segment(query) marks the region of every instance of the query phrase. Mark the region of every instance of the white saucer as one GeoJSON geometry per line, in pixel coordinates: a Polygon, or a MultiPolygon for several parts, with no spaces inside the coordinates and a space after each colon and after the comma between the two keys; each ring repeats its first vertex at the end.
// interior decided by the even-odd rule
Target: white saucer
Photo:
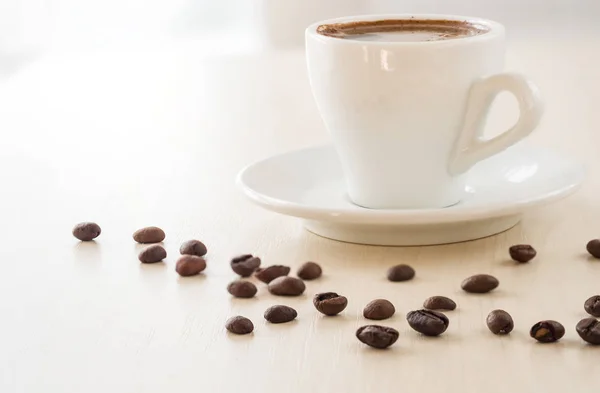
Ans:
{"type": "Polygon", "coordinates": [[[307,229],[320,236],[347,242],[378,245],[424,245],[450,243],[471,240],[492,235],[509,229],[518,223],[524,210],[560,199],[574,192],[583,181],[584,173],[581,165],[550,151],[520,143],[500,154],[478,164],[469,172],[467,184],[467,195],[463,201],[451,207],[440,209],[400,210],[376,210],[363,208],[352,204],[346,196],[342,170],[335,152],[330,146],[304,149],[272,157],[250,165],[241,171],[238,177],[238,184],[250,200],[267,209],[283,214],[303,218],[307,229]]]}

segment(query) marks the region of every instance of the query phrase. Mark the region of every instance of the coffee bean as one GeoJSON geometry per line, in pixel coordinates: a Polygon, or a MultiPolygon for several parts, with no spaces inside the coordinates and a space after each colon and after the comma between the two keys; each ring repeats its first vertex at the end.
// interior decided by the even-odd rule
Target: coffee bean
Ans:
{"type": "Polygon", "coordinates": [[[297,317],[297,312],[293,308],[283,305],[277,305],[269,307],[264,314],[264,318],[268,321],[276,324],[289,322],[293,320],[297,317]]]}
{"type": "Polygon", "coordinates": [[[176,271],[179,275],[184,277],[196,275],[203,271],[206,267],[206,261],[201,257],[193,255],[182,255],[178,260],[176,264],[176,271]]]}
{"type": "Polygon", "coordinates": [[[403,264],[400,264],[395,266],[390,267],[387,272],[387,277],[389,281],[397,282],[410,280],[410,279],[414,278],[415,274],[415,270],[411,266],[403,264]]]}
{"type": "Polygon", "coordinates": [[[586,247],[588,252],[594,257],[596,258],[600,258],[600,239],[593,239],[588,242],[586,247]]]}
{"type": "Polygon", "coordinates": [[[591,344],[596,345],[600,345],[600,321],[592,317],[588,317],[578,322],[576,326],[576,330],[580,337],[585,341],[591,344]]]}
{"type": "Polygon", "coordinates": [[[198,240],[188,240],[181,244],[179,251],[183,255],[189,255],[204,256],[207,252],[207,248],[204,243],[198,240]]]}
{"type": "Polygon", "coordinates": [[[322,275],[322,271],[321,266],[314,262],[307,262],[300,266],[297,272],[298,277],[304,280],[313,280],[320,277],[322,275]]]}
{"type": "Polygon", "coordinates": [[[233,258],[230,262],[231,269],[237,274],[243,277],[248,277],[252,275],[259,267],[261,263],[261,259],[250,254],[245,254],[233,258]]]}
{"type": "Polygon", "coordinates": [[[451,299],[447,297],[441,296],[432,296],[425,300],[422,306],[427,309],[438,310],[447,310],[451,311],[456,309],[456,303],[451,299]]]}
{"type": "Polygon", "coordinates": [[[595,317],[600,317],[600,297],[599,295],[595,295],[586,300],[584,304],[584,308],[586,312],[595,317]]]}
{"type": "Polygon", "coordinates": [[[514,323],[512,318],[509,313],[503,310],[493,310],[493,311],[489,313],[486,319],[486,323],[489,330],[493,333],[498,335],[501,334],[507,334],[511,332],[514,327],[514,323]]]}
{"type": "Polygon", "coordinates": [[[509,248],[509,253],[511,258],[516,261],[522,263],[526,263],[533,259],[537,254],[535,249],[531,245],[521,244],[517,244],[519,245],[514,245],[509,248]]]}
{"type": "Polygon", "coordinates": [[[82,241],[90,241],[98,237],[101,233],[101,229],[99,225],[95,223],[91,222],[83,222],[76,225],[75,226],[72,231],[73,236],[82,241]]]}
{"type": "Polygon", "coordinates": [[[305,285],[303,281],[294,277],[282,276],[276,278],[268,284],[268,289],[271,294],[279,296],[298,296],[302,294],[305,290],[305,285]]]}
{"type": "Polygon", "coordinates": [[[254,330],[254,326],[252,322],[248,318],[241,316],[236,316],[227,320],[225,326],[228,331],[232,333],[241,335],[250,333],[254,330]]]}
{"type": "Polygon", "coordinates": [[[485,274],[477,274],[467,278],[462,282],[461,287],[464,291],[472,293],[484,293],[489,292],[498,287],[499,283],[498,279],[493,276],[485,274]]]}
{"type": "Polygon", "coordinates": [[[530,330],[530,336],[540,342],[544,343],[548,343],[557,341],[565,335],[565,329],[563,325],[556,321],[550,320],[544,320],[546,321],[541,321],[532,326],[530,330]]]}
{"type": "Polygon", "coordinates": [[[165,238],[165,234],[163,230],[157,227],[146,227],[136,231],[133,235],[133,238],[136,242],[144,244],[149,243],[157,243],[162,242],[165,238]]]}
{"type": "Polygon", "coordinates": [[[394,305],[389,301],[385,299],[375,299],[366,305],[363,311],[363,316],[368,319],[376,320],[380,320],[387,319],[394,315],[395,311],[394,305]]]}
{"type": "Polygon", "coordinates": [[[228,292],[235,297],[242,298],[250,298],[254,296],[257,292],[257,288],[252,282],[243,280],[237,280],[228,284],[227,289],[228,292]]]}
{"type": "Polygon", "coordinates": [[[380,349],[384,349],[390,346],[396,342],[399,336],[398,331],[392,328],[378,325],[367,325],[359,328],[356,332],[356,337],[363,343],[374,348],[380,349]]]}
{"type": "Polygon", "coordinates": [[[143,263],[154,263],[162,261],[163,259],[167,257],[167,252],[162,246],[158,245],[154,245],[146,248],[140,252],[138,258],[143,263]]]}
{"type": "Polygon", "coordinates": [[[273,265],[263,269],[259,268],[255,270],[254,276],[261,281],[268,284],[276,278],[283,276],[287,276],[290,271],[290,267],[281,265],[273,265]]]}
{"type": "Polygon", "coordinates": [[[449,324],[449,319],[442,313],[430,310],[419,310],[415,311],[411,311],[407,314],[406,318],[411,328],[427,336],[437,336],[445,332],[449,324]]]}
{"type": "Polygon", "coordinates": [[[346,297],[339,295],[334,292],[328,292],[324,293],[319,293],[314,296],[313,300],[313,304],[318,311],[324,314],[329,316],[333,316],[338,314],[343,311],[346,307],[348,302],[346,297]]]}

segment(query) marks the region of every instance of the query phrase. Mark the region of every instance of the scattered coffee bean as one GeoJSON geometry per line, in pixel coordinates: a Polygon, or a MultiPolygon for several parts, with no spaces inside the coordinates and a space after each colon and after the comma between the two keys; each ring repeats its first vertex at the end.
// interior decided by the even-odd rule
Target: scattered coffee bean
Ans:
{"type": "Polygon", "coordinates": [[[394,305],[389,301],[385,299],[375,299],[366,305],[363,311],[363,316],[368,319],[376,320],[380,320],[387,319],[394,315],[395,311],[394,305]]]}
{"type": "Polygon", "coordinates": [[[343,311],[346,307],[348,302],[346,297],[339,295],[334,292],[327,292],[325,293],[320,293],[315,295],[313,299],[313,303],[316,309],[320,312],[324,314],[329,316],[333,316],[338,314],[343,311]]]}
{"type": "Polygon", "coordinates": [[[76,225],[75,226],[72,231],[73,236],[82,241],[90,241],[98,237],[101,233],[101,229],[99,225],[95,223],[91,222],[83,222],[76,225]]]}
{"type": "Polygon", "coordinates": [[[509,248],[509,253],[511,258],[516,261],[522,263],[526,263],[533,259],[537,254],[535,249],[530,245],[522,244],[514,245],[509,248]]]}
{"type": "Polygon", "coordinates": [[[467,278],[462,282],[461,287],[464,291],[472,293],[484,293],[489,292],[498,287],[499,283],[498,279],[493,276],[485,274],[477,274],[467,278]]]}
{"type": "Polygon", "coordinates": [[[241,335],[250,333],[254,330],[254,326],[252,322],[248,318],[241,316],[236,316],[227,320],[225,326],[228,331],[232,333],[241,335]]]}
{"type": "Polygon", "coordinates": [[[250,298],[254,296],[257,292],[257,288],[252,282],[243,280],[237,280],[228,284],[227,289],[228,292],[235,297],[242,298],[250,298]]]}
{"type": "Polygon", "coordinates": [[[230,262],[231,269],[237,274],[243,277],[248,277],[252,275],[259,267],[261,263],[261,259],[250,254],[245,254],[233,258],[230,262]]]}
{"type": "Polygon", "coordinates": [[[182,255],[178,260],[176,264],[176,271],[179,275],[184,277],[196,275],[203,271],[206,267],[206,261],[201,257],[193,255],[182,255]]]}
{"type": "Polygon", "coordinates": [[[600,317],[600,297],[599,295],[595,295],[586,300],[584,304],[584,308],[587,313],[595,317],[600,317]]]}
{"type": "Polygon", "coordinates": [[[162,246],[158,245],[154,245],[146,248],[140,252],[138,258],[143,263],[156,263],[161,261],[167,257],[167,252],[162,246]]]}
{"type": "Polygon", "coordinates": [[[162,242],[165,238],[165,234],[163,230],[157,227],[146,227],[136,231],[133,235],[133,238],[136,242],[144,244],[149,243],[157,243],[162,242]]]}
{"type": "Polygon", "coordinates": [[[445,332],[449,324],[449,319],[442,313],[430,310],[419,310],[415,311],[411,311],[407,314],[406,318],[411,328],[427,336],[437,336],[445,332]]]}
{"type": "Polygon", "coordinates": [[[456,309],[456,303],[451,299],[447,297],[441,296],[432,296],[425,300],[422,306],[427,309],[438,310],[446,310],[450,311],[456,309]]]}
{"type": "Polygon", "coordinates": [[[298,277],[304,280],[313,280],[320,277],[322,275],[322,271],[321,266],[314,262],[307,262],[300,266],[297,272],[298,277]]]}
{"type": "Polygon", "coordinates": [[[302,294],[305,290],[305,285],[303,281],[294,277],[282,276],[274,279],[268,285],[268,289],[271,294],[279,296],[298,296],[302,294]]]}
{"type": "Polygon", "coordinates": [[[289,322],[293,320],[297,317],[297,312],[293,308],[283,305],[277,305],[269,307],[264,314],[264,318],[268,321],[276,324],[289,322]]]}
{"type": "Polygon", "coordinates": [[[261,268],[257,268],[254,273],[254,276],[261,281],[268,284],[276,278],[283,276],[287,276],[290,271],[290,267],[281,265],[273,265],[263,269],[261,268]]]}
{"type": "Polygon", "coordinates": [[[494,310],[487,315],[486,322],[487,326],[491,332],[498,335],[510,333],[514,327],[514,323],[512,318],[510,314],[503,310],[497,309],[499,310],[494,310]]]}
{"type": "Polygon", "coordinates": [[[179,251],[183,255],[189,255],[204,256],[207,252],[207,248],[204,243],[198,240],[188,240],[181,244],[179,251]]]}
{"type": "Polygon", "coordinates": [[[545,321],[541,321],[532,326],[530,330],[530,336],[540,342],[545,343],[549,343],[557,341],[565,335],[565,329],[563,325],[556,321],[550,320],[545,321]]]}
{"type": "Polygon", "coordinates": [[[387,273],[387,277],[389,281],[397,282],[410,280],[410,279],[414,278],[415,274],[415,270],[411,266],[403,264],[399,264],[388,269],[387,273]]]}
{"type": "Polygon", "coordinates": [[[588,252],[594,257],[596,258],[600,258],[600,239],[593,239],[588,242],[586,247],[588,252]]]}
{"type": "Polygon", "coordinates": [[[580,337],[585,341],[591,344],[596,345],[600,345],[600,321],[591,317],[580,320],[576,326],[576,330],[580,337]]]}
{"type": "Polygon", "coordinates": [[[398,331],[392,328],[378,325],[367,325],[359,328],[356,332],[356,337],[363,343],[374,348],[380,349],[384,349],[390,346],[396,342],[399,336],[398,331]]]}

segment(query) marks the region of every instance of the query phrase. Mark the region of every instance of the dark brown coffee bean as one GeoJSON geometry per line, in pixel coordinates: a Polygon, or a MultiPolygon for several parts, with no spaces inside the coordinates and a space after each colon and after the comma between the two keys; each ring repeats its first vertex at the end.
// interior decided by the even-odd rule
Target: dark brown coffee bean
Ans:
{"type": "Polygon", "coordinates": [[[368,319],[376,320],[380,320],[387,319],[393,316],[395,312],[395,308],[393,304],[389,301],[385,299],[375,299],[366,305],[363,311],[363,316],[368,319]]]}
{"type": "Polygon", "coordinates": [[[540,342],[545,343],[549,343],[557,341],[565,335],[565,329],[563,325],[556,321],[550,320],[545,321],[541,321],[532,326],[530,330],[530,336],[540,342]]]}
{"type": "Polygon", "coordinates": [[[90,241],[98,237],[101,233],[101,229],[99,225],[95,223],[91,222],[83,222],[76,225],[75,226],[72,231],[73,236],[82,241],[90,241]]]}
{"type": "Polygon", "coordinates": [[[396,342],[399,336],[398,331],[392,328],[378,325],[367,325],[359,328],[356,332],[356,337],[363,343],[374,348],[380,349],[384,349],[390,346],[396,342]]]}
{"type": "Polygon", "coordinates": [[[196,275],[203,271],[206,267],[206,261],[201,257],[193,255],[182,255],[178,260],[176,264],[176,271],[179,275],[184,277],[196,275]]]}
{"type": "Polygon", "coordinates": [[[489,292],[498,287],[499,283],[498,279],[493,276],[485,274],[477,274],[467,278],[462,282],[461,287],[464,291],[472,293],[484,293],[489,292]]]}
{"type": "Polygon", "coordinates": [[[600,239],[593,239],[588,242],[586,248],[589,253],[590,254],[594,257],[596,258],[600,258],[600,239]]]}
{"type": "Polygon", "coordinates": [[[416,311],[412,311],[407,314],[406,318],[409,324],[414,330],[427,336],[437,336],[445,332],[449,324],[449,319],[442,313],[430,310],[418,310],[416,311]]]}
{"type": "Polygon", "coordinates": [[[316,309],[320,312],[324,314],[329,316],[333,316],[338,314],[343,311],[346,307],[348,302],[346,297],[339,295],[334,292],[327,292],[325,293],[319,293],[315,295],[313,299],[313,303],[316,309]]]}
{"type": "Polygon", "coordinates": [[[321,266],[314,262],[307,262],[300,266],[297,272],[298,277],[304,280],[313,280],[320,277],[322,275],[322,271],[321,266]]]}
{"type": "Polygon", "coordinates": [[[157,243],[162,242],[165,238],[165,234],[163,230],[157,227],[146,227],[136,231],[133,235],[133,238],[136,242],[144,244],[149,243],[157,243]]]}
{"type": "Polygon", "coordinates": [[[514,327],[514,323],[512,318],[509,313],[503,310],[493,310],[493,311],[489,313],[486,319],[486,323],[489,330],[493,333],[498,335],[510,333],[514,327]]]}
{"type": "Polygon", "coordinates": [[[140,252],[138,258],[143,263],[154,263],[162,261],[163,259],[167,257],[167,252],[162,246],[158,245],[154,245],[146,248],[140,252]]]}
{"type": "Polygon", "coordinates": [[[400,264],[395,266],[390,267],[387,272],[387,277],[389,281],[397,282],[410,280],[410,279],[414,278],[415,274],[415,270],[411,266],[403,264],[400,264]]]}
{"type": "Polygon", "coordinates": [[[250,298],[254,296],[257,292],[257,288],[252,282],[243,280],[237,280],[228,284],[227,289],[229,293],[235,297],[242,298],[250,298]]]}
{"type": "Polygon", "coordinates": [[[590,344],[596,345],[600,345],[600,321],[591,317],[580,320],[576,326],[576,330],[579,335],[582,339],[590,344]]]}
{"type": "Polygon", "coordinates": [[[261,259],[250,254],[245,254],[233,258],[230,262],[231,269],[237,274],[243,277],[248,277],[252,275],[259,267],[261,263],[261,259]]]}
{"type": "Polygon", "coordinates": [[[297,317],[297,312],[293,308],[283,305],[277,305],[269,307],[264,314],[264,318],[268,321],[276,324],[289,322],[293,320],[297,317]]]}
{"type": "Polygon", "coordinates": [[[290,267],[281,265],[273,265],[263,269],[259,268],[255,270],[254,276],[261,281],[268,284],[276,278],[283,276],[287,276],[290,271],[290,267]]]}
{"type": "Polygon", "coordinates": [[[254,326],[252,322],[248,318],[241,316],[236,316],[227,320],[225,326],[228,331],[232,333],[241,335],[250,333],[254,330],[254,326]]]}
{"type": "Polygon", "coordinates": [[[298,296],[302,294],[305,290],[305,285],[303,281],[294,277],[282,276],[276,278],[268,284],[268,289],[271,294],[279,296],[298,296]]]}
{"type": "Polygon", "coordinates": [[[595,317],[600,317],[600,296],[596,295],[595,295],[586,300],[584,304],[584,308],[586,312],[595,317]]]}
{"type": "Polygon", "coordinates": [[[530,245],[522,244],[514,245],[509,248],[509,253],[511,258],[516,261],[522,263],[526,263],[533,259],[537,254],[535,249],[530,245]]]}
{"type": "Polygon", "coordinates": [[[438,310],[446,310],[450,311],[456,309],[456,303],[451,299],[447,297],[441,296],[432,296],[424,301],[423,307],[427,309],[438,310]]]}
{"type": "Polygon", "coordinates": [[[188,240],[181,244],[179,251],[183,255],[191,255],[202,256],[206,255],[207,251],[205,244],[198,240],[188,240]]]}

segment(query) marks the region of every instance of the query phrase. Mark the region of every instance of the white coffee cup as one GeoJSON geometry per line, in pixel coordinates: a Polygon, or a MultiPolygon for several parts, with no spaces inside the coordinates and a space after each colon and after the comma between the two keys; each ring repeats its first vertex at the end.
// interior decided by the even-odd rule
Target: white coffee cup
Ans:
{"type": "Polygon", "coordinates": [[[542,113],[542,105],[537,88],[523,76],[513,73],[503,73],[504,59],[505,29],[501,24],[484,19],[442,15],[370,15],[333,19],[313,24],[306,29],[306,50],[309,75],[314,97],[325,124],[330,134],[344,170],[348,195],[352,202],[363,207],[379,209],[411,209],[448,207],[459,202],[465,194],[465,173],[476,163],[502,151],[530,134],[537,125],[542,113]],[[399,42],[395,41],[370,41],[321,35],[316,28],[322,24],[411,18],[421,20],[467,21],[487,31],[477,35],[434,41],[399,42]],[[482,135],[488,111],[496,95],[504,91],[512,93],[518,101],[520,117],[512,128],[489,140],[484,140],[482,135]]]}

